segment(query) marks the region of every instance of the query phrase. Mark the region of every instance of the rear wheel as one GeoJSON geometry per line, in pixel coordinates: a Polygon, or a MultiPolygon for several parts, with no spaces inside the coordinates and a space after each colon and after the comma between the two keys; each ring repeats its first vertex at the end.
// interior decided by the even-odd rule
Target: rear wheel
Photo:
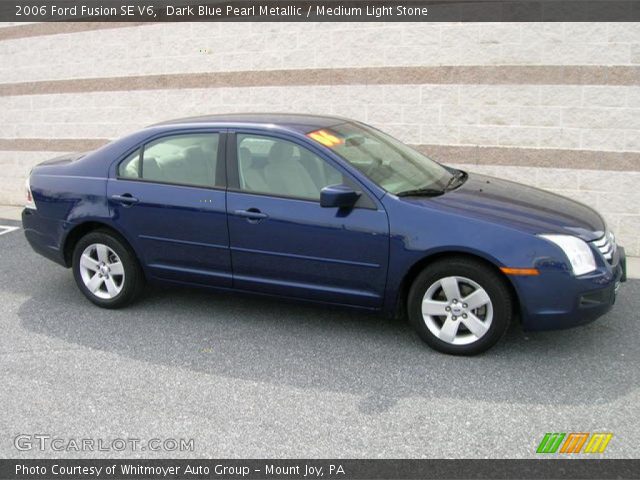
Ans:
{"type": "Polygon", "coordinates": [[[433,348],[444,353],[463,355],[473,355],[485,351],[494,345],[505,333],[511,321],[513,313],[513,301],[505,280],[495,271],[479,261],[462,257],[440,260],[427,267],[415,280],[409,293],[408,302],[408,313],[410,321],[421,338],[433,348]]]}
{"type": "Polygon", "coordinates": [[[129,247],[118,237],[110,232],[103,230],[99,230],[86,235],[79,240],[74,249],[72,266],[75,280],[82,293],[95,304],[104,308],[120,308],[132,302],[141,292],[144,283],[143,274],[135,256],[129,247]]]}

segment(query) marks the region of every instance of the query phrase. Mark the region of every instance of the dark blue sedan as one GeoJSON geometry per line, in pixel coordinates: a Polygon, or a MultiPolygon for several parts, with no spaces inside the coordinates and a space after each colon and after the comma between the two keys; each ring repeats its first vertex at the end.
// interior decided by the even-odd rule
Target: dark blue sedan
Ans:
{"type": "Polygon", "coordinates": [[[34,167],[27,184],[28,203],[23,213],[24,233],[35,251],[66,267],[71,267],[80,291],[97,306],[117,309],[138,297],[146,281],[251,292],[407,315],[420,337],[435,349],[452,354],[476,354],[489,348],[501,338],[513,318],[519,318],[526,330],[557,329],[587,323],[606,313],[613,305],[620,282],[625,281],[625,255],[599,214],[585,205],[531,187],[450,168],[436,162],[378,130],[358,122],[334,117],[279,114],[245,114],[189,118],[151,126],[89,153],[58,158],[34,167]]]}

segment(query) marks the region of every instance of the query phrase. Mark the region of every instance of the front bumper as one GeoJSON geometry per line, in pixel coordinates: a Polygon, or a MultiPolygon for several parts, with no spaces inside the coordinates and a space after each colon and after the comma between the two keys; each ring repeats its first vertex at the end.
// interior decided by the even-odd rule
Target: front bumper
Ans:
{"type": "Polygon", "coordinates": [[[626,281],[626,255],[623,247],[618,247],[612,265],[603,265],[593,273],[576,278],[568,271],[546,271],[538,277],[520,278],[516,287],[521,301],[523,326],[527,330],[551,330],[569,328],[589,323],[607,313],[614,305],[620,284],[626,281]]]}

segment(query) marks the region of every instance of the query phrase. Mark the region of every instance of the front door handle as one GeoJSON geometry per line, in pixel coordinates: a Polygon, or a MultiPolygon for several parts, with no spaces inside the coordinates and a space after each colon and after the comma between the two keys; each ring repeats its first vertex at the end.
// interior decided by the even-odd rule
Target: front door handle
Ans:
{"type": "Polygon", "coordinates": [[[268,218],[268,214],[262,213],[258,208],[250,208],[246,210],[234,210],[234,214],[238,216],[247,218],[247,220],[252,221],[257,221],[268,218]]]}
{"type": "Polygon", "coordinates": [[[134,204],[139,202],[138,198],[134,197],[130,194],[126,193],[127,194],[117,195],[112,195],[111,198],[112,200],[122,204],[126,206],[130,206],[134,204]]]}

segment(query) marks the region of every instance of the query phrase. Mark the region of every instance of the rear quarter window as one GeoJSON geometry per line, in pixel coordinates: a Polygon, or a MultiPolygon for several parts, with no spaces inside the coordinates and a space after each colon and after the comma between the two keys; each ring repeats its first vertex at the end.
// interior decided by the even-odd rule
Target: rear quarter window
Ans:
{"type": "Polygon", "coordinates": [[[140,151],[140,148],[138,150],[129,155],[125,160],[120,163],[118,170],[118,176],[124,178],[133,178],[131,179],[139,178],[140,151]]]}

